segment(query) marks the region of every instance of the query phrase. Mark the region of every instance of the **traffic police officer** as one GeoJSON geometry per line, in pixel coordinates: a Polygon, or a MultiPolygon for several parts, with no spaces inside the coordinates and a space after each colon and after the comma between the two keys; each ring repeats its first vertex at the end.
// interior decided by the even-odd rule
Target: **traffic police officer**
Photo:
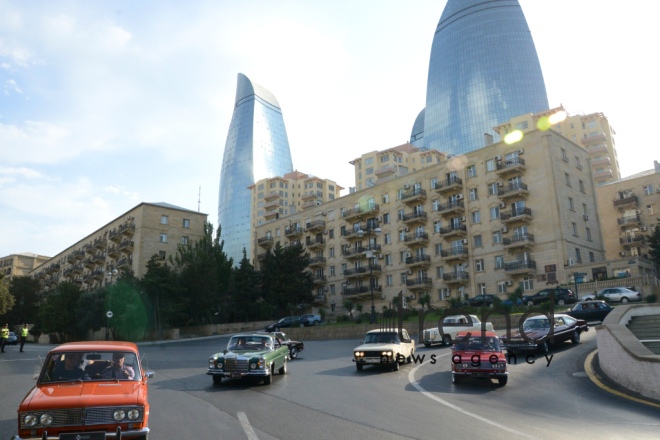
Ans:
{"type": "Polygon", "coordinates": [[[5,324],[5,325],[0,331],[0,352],[4,353],[4,348],[7,343],[7,342],[9,335],[9,324],[5,324]]]}
{"type": "Polygon", "coordinates": [[[21,341],[20,352],[23,352],[23,348],[27,338],[28,334],[28,324],[24,324],[24,326],[21,330],[21,341]]]}

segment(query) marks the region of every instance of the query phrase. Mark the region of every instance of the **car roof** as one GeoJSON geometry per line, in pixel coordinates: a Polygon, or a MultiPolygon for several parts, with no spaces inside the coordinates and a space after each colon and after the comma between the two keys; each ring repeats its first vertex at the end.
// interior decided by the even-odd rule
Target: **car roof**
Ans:
{"type": "Polygon", "coordinates": [[[392,329],[378,329],[372,330],[367,332],[367,334],[384,333],[398,333],[398,330],[394,328],[392,329]]]}
{"type": "Polygon", "coordinates": [[[85,341],[81,342],[65,343],[55,348],[50,352],[85,351],[107,351],[126,350],[136,352],[138,351],[137,347],[134,343],[121,341],[85,341]]]}
{"type": "MultiPolygon", "coordinates": [[[[480,336],[481,334],[480,332],[474,333],[475,332],[466,331],[462,331],[457,333],[456,340],[460,337],[465,336],[469,333],[471,335],[480,336]]],[[[489,331],[485,331],[483,336],[492,337],[499,337],[493,332],[489,331]]]]}

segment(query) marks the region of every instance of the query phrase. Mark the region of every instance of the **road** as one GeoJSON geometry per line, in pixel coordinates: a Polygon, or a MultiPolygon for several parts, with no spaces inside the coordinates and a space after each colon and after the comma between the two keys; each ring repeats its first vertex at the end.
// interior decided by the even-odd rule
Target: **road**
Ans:
{"type": "MultiPolygon", "coordinates": [[[[216,387],[205,373],[208,356],[224,348],[227,340],[223,338],[140,347],[147,355],[145,364],[157,374],[149,383],[151,411],[150,419],[151,439],[292,439],[453,439],[476,438],[501,439],[657,439],[660,431],[660,410],[608,393],[591,382],[584,372],[585,357],[596,349],[594,329],[582,335],[579,346],[568,343],[552,348],[550,364],[542,357],[529,365],[520,357],[517,364],[509,366],[510,378],[505,388],[486,381],[469,381],[456,385],[451,384],[449,348],[420,346],[417,353],[426,355],[426,363],[405,365],[396,373],[369,366],[359,374],[352,362],[352,349],[360,344],[358,340],[305,341],[306,348],[295,361],[290,361],[287,375],[276,375],[271,386],[230,380],[216,387]],[[433,366],[428,360],[434,353],[439,361],[433,366]]],[[[0,440],[16,435],[16,410],[21,400],[34,384],[33,374],[39,369],[38,356],[44,356],[51,346],[28,345],[24,354],[10,346],[0,358],[0,440]]]]}

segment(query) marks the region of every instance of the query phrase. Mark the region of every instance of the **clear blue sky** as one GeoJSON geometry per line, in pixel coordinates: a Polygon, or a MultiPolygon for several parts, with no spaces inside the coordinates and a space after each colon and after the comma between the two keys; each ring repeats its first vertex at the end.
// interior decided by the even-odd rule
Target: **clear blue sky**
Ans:
{"type": "MultiPolygon", "coordinates": [[[[296,169],[336,181],[344,187],[353,186],[353,171],[348,161],[365,152],[406,143],[416,115],[425,105],[426,78],[433,34],[446,1],[441,0],[297,1],[76,1],[0,1],[0,256],[23,251],[53,255],[142,201],[166,202],[196,210],[198,187],[202,186],[201,210],[216,224],[220,165],[233,106],[238,71],[271,90],[281,103],[296,169]]],[[[541,61],[551,107],[563,103],[570,113],[604,111],[614,127],[623,175],[652,168],[654,159],[660,159],[655,141],[655,105],[660,100],[655,56],[657,37],[657,2],[644,2],[643,14],[638,7],[623,8],[620,2],[596,0],[521,0],[541,61]]]]}

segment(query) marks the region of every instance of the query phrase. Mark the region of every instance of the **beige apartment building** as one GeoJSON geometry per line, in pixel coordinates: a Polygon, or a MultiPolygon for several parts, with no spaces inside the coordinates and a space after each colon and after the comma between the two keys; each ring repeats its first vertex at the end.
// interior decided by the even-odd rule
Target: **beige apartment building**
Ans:
{"type": "Polygon", "coordinates": [[[601,219],[606,255],[608,259],[615,259],[639,257],[643,259],[648,259],[648,242],[647,238],[660,217],[660,163],[654,161],[654,168],[598,187],[596,192],[601,219]]]}
{"type": "MultiPolygon", "coordinates": [[[[528,292],[566,281],[575,264],[603,261],[605,257],[597,210],[595,186],[588,151],[555,131],[527,130],[522,140],[512,145],[485,140],[486,147],[461,156],[447,158],[439,154],[422,168],[394,177],[340,198],[255,227],[260,257],[279,241],[285,247],[300,240],[310,252],[310,270],[314,272],[315,293],[314,310],[323,307],[332,312],[340,310],[345,299],[364,304],[365,310],[370,306],[372,284],[378,310],[402,290],[409,303],[425,293],[430,294],[433,306],[446,305],[447,299],[464,295],[497,294],[503,299],[519,285],[528,292]],[[367,258],[369,250],[376,256],[367,258]]],[[[372,165],[381,166],[382,152],[374,152],[372,165]]],[[[365,171],[364,156],[355,162],[357,170],[365,171]]],[[[391,157],[401,150],[389,149],[391,157]]]]}
{"type": "Polygon", "coordinates": [[[22,276],[26,275],[35,268],[52,258],[46,256],[30,253],[19,253],[17,254],[13,254],[0,258],[0,274],[5,275],[4,280],[8,282],[13,276],[22,276]]]}
{"type": "Polygon", "coordinates": [[[551,128],[589,151],[590,165],[593,170],[593,178],[598,186],[620,179],[620,170],[614,137],[616,133],[603,113],[593,113],[586,115],[577,115],[571,116],[562,106],[544,112],[522,115],[514,118],[510,121],[494,128],[502,137],[514,130],[519,130],[526,132],[538,128],[539,120],[560,112],[566,112],[566,119],[551,126],[551,128]]]}
{"type": "Polygon", "coordinates": [[[263,179],[248,187],[252,192],[252,233],[251,248],[248,255],[254,262],[258,252],[256,232],[256,227],[276,220],[281,217],[305,211],[320,205],[334,200],[340,197],[340,193],[344,188],[338,185],[335,181],[312,176],[298,171],[294,171],[283,176],[263,179]]]}
{"type": "Polygon", "coordinates": [[[164,259],[176,252],[177,245],[191,243],[203,237],[207,215],[166,203],[147,203],[143,202],[69,247],[31,271],[29,275],[40,280],[45,292],[52,290],[62,281],[68,281],[80,285],[83,290],[92,290],[114,281],[106,274],[113,269],[120,271],[133,270],[137,277],[142,277],[146,272],[146,264],[153,255],[158,255],[164,259]]]}

